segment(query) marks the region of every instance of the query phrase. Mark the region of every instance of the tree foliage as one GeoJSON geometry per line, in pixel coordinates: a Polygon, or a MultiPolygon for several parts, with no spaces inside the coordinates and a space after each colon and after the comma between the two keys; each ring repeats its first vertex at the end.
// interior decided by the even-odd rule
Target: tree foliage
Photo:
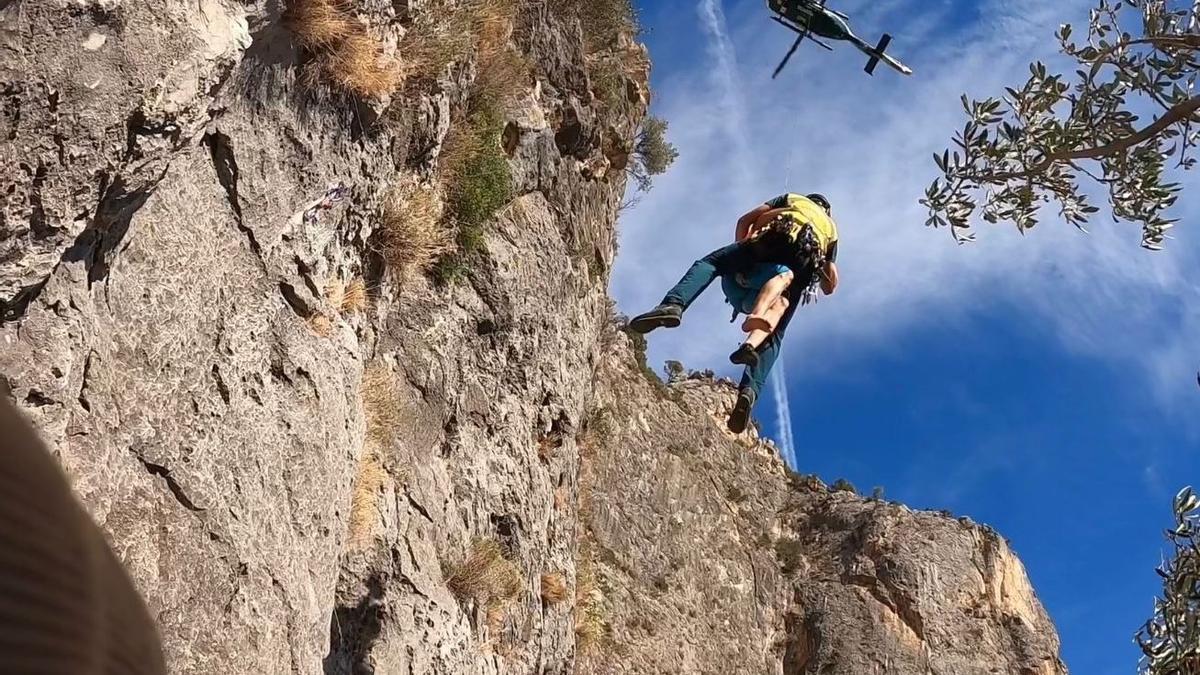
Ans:
{"type": "Polygon", "coordinates": [[[643,192],[648,191],[652,186],[653,176],[664,174],[678,157],[678,149],[666,139],[668,123],[665,119],[649,115],[643,122],[634,142],[633,160],[629,165],[629,173],[636,183],[639,190],[643,192]]]}
{"type": "Polygon", "coordinates": [[[1173,556],[1157,570],[1163,581],[1163,596],[1155,600],[1154,616],[1138,631],[1137,640],[1144,654],[1140,670],[1143,675],[1200,675],[1200,501],[1191,488],[1186,488],[1177,495],[1174,502],[1175,527],[1165,533],[1174,550],[1173,556]]]}
{"type": "Polygon", "coordinates": [[[1006,97],[975,100],[962,97],[968,119],[953,148],[933,158],[943,175],[932,183],[921,202],[929,208],[928,226],[948,226],[958,241],[971,241],[971,219],[978,210],[986,222],[1012,222],[1023,232],[1037,225],[1043,205],[1056,204],[1061,218],[1081,229],[1098,210],[1080,185],[1087,178],[1104,186],[1114,220],[1141,224],[1143,247],[1158,251],[1174,222],[1167,214],[1181,187],[1168,179],[1171,169],[1191,169],[1196,163],[1191,155],[1200,133],[1196,128],[1200,99],[1194,89],[1200,67],[1200,4],[1189,0],[1102,0],[1091,13],[1086,38],[1077,41],[1071,25],[1063,25],[1056,34],[1064,54],[1079,65],[1073,76],[1053,73],[1041,62],[1030,65],[1030,76],[1022,87],[1006,89],[1006,97]]]}
{"type": "Polygon", "coordinates": [[[671,383],[685,379],[687,372],[685,367],[680,361],[674,360],[666,360],[664,367],[664,372],[667,382],[671,383]]]}
{"type": "Polygon", "coordinates": [[[848,493],[858,494],[856,487],[851,482],[844,478],[840,478],[835,481],[831,487],[831,490],[835,492],[850,492],[848,493]]]}

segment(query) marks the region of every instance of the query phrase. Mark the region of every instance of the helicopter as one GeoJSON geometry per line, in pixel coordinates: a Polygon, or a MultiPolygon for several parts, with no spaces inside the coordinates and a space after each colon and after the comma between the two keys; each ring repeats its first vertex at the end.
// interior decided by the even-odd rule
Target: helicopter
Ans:
{"type": "Polygon", "coordinates": [[[848,24],[849,16],[826,7],[827,0],[768,0],[769,9],[777,15],[771,18],[799,35],[771,77],[777,77],[806,37],[830,52],[834,49],[816,37],[849,42],[870,57],[865,70],[871,76],[881,60],[904,75],[911,75],[913,70],[885,52],[893,37],[885,33],[877,45],[873,47],[853,33],[848,24]]]}

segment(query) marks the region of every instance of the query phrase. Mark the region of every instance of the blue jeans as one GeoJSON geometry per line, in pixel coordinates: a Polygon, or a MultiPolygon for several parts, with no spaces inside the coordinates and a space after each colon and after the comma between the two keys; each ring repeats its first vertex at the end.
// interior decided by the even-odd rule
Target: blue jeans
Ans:
{"type": "Polygon", "coordinates": [[[754,241],[737,243],[721,248],[696,261],[684,276],[664,297],[663,303],[678,305],[686,310],[717,277],[740,273],[749,273],[758,263],[773,263],[788,266],[795,275],[795,279],[785,293],[790,305],[773,332],[759,349],[759,361],[756,367],[746,367],[740,384],[740,388],[753,390],[757,398],[779,355],[785,331],[802,299],[806,279],[811,278],[812,262],[796,254],[793,247],[777,242],[768,235],[754,241]]]}

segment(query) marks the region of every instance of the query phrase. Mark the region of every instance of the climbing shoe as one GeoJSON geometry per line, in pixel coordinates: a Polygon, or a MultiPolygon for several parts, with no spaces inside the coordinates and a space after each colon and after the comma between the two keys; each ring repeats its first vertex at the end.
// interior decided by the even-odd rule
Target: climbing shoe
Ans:
{"type": "Polygon", "coordinates": [[[630,329],[643,334],[648,333],[660,327],[674,328],[680,325],[683,312],[682,306],[671,304],[661,304],[649,312],[634,317],[629,323],[630,329]]]}
{"type": "Polygon", "coordinates": [[[759,356],[755,348],[748,344],[742,344],[737,350],[730,355],[730,360],[733,364],[746,366],[753,368],[757,366],[759,361],[759,356]]]}
{"type": "Polygon", "coordinates": [[[756,395],[751,389],[742,389],[739,393],[737,401],[731,413],[727,423],[728,429],[735,434],[740,434],[744,432],[749,422],[751,411],[755,403],[756,395]]]}

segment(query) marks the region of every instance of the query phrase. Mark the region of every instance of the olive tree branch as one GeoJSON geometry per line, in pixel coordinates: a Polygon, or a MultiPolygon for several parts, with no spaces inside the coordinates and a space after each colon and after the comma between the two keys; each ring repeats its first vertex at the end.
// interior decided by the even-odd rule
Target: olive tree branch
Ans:
{"type": "Polygon", "coordinates": [[[1191,121],[1200,109],[1200,96],[1195,96],[1174,106],[1154,122],[1137,132],[1103,145],[1087,148],[1057,151],[1048,154],[1037,163],[1021,171],[1006,172],[993,174],[979,174],[966,173],[962,176],[972,181],[986,180],[994,182],[1025,179],[1040,174],[1056,162],[1103,158],[1125,151],[1155,137],[1168,128],[1183,121],[1191,121]]]}

